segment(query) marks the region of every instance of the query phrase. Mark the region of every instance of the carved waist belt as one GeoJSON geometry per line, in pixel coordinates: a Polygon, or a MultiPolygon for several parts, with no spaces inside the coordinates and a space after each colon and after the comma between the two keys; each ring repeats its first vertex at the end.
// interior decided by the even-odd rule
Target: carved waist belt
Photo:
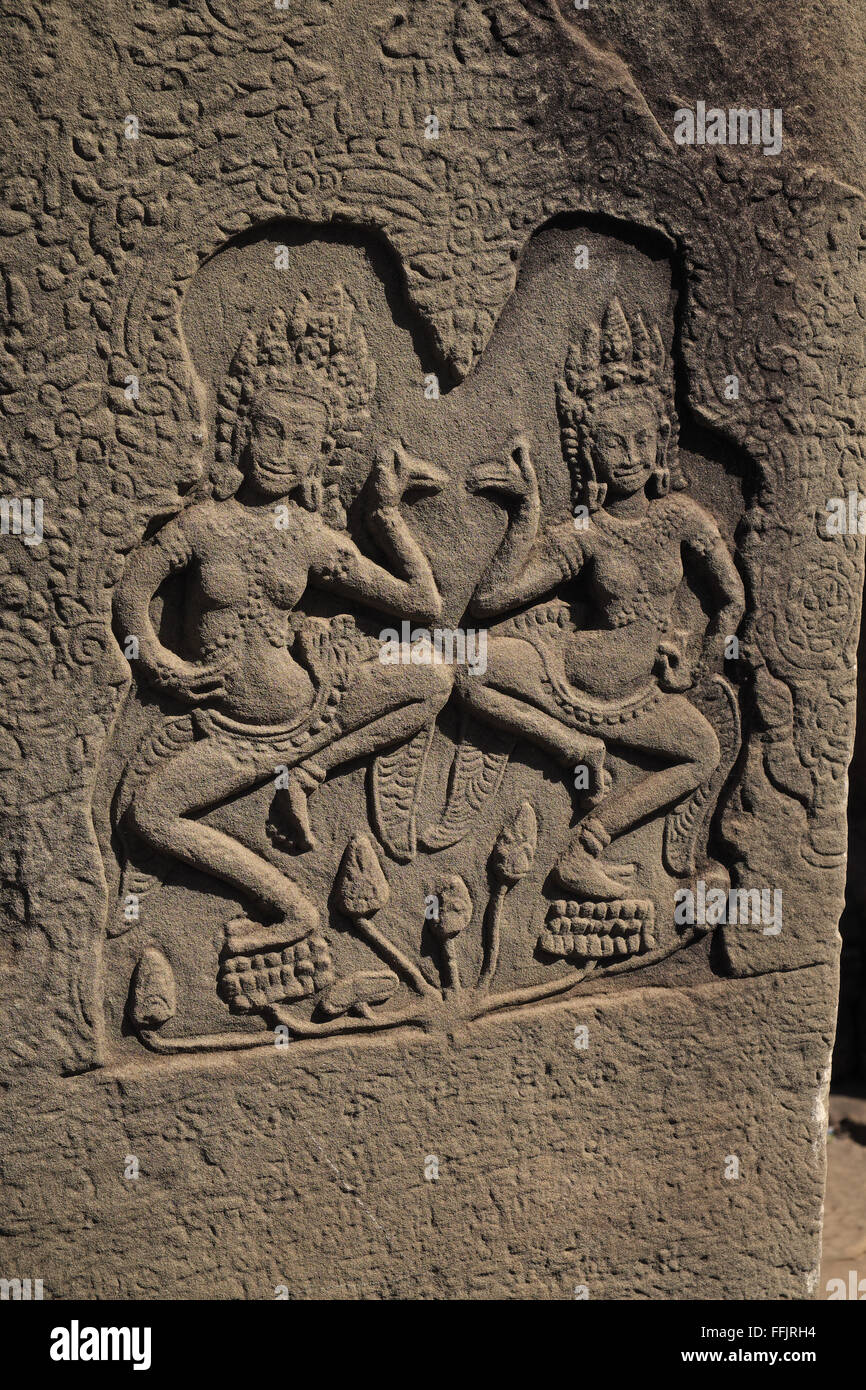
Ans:
{"type": "Polygon", "coordinates": [[[546,683],[557,703],[566,713],[574,726],[583,732],[598,732],[617,727],[638,717],[658,703],[663,693],[654,681],[634,695],[624,699],[607,701],[595,700],[578,691],[568,683],[563,672],[550,669],[553,663],[548,661],[547,654],[542,652],[545,665],[546,683]]]}
{"type": "Polygon", "coordinates": [[[236,755],[260,756],[270,754],[287,758],[310,745],[333,724],[346,687],[346,680],[339,679],[318,690],[313,705],[292,723],[273,725],[251,724],[236,720],[213,709],[197,709],[192,712],[192,719],[198,731],[206,737],[230,744],[236,755]]]}
{"type": "Polygon", "coordinates": [[[563,605],[555,603],[543,606],[509,621],[507,631],[532,643],[542,659],[545,674],[543,682],[572,725],[583,732],[603,732],[636,718],[657,704],[663,693],[655,678],[633,695],[621,699],[609,700],[595,699],[581,691],[568,680],[558,639],[564,629],[573,633],[578,631],[563,605]]]}

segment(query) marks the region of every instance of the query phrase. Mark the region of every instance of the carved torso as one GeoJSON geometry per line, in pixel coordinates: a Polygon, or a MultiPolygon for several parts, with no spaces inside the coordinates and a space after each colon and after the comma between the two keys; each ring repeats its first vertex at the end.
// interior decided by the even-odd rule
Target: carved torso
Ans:
{"type": "Polygon", "coordinates": [[[586,606],[579,632],[564,642],[563,657],[566,677],[574,686],[596,698],[613,699],[629,695],[651,679],[660,641],[669,627],[674,602],[684,575],[682,550],[685,545],[697,552],[722,541],[714,522],[698,505],[677,497],[652,501],[642,516],[623,520],[604,511],[592,515],[584,531],[565,526],[556,532],[563,564],[569,578],[581,576],[580,592],[586,606]]]}
{"type": "Polygon", "coordinates": [[[185,638],[196,660],[218,662],[225,671],[227,692],[219,707],[231,717],[264,723],[278,723],[312,702],[313,686],[310,676],[289,651],[294,633],[292,613],[306,588],[310,561],[311,520],[295,506],[289,506],[287,527],[276,529],[272,507],[247,508],[232,500],[220,504],[208,503],[192,510],[183,525],[191,546],[191,562],[188,570],[184,618],[185,638]]]}

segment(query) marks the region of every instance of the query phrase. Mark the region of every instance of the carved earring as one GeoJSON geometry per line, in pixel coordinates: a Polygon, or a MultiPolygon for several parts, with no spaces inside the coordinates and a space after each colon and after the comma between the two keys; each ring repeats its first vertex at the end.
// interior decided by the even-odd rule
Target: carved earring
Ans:
{"type": "Polygon", "coordinates": [[[653,471],[653,489],[655,497],[663,497],[669,493],[671,485],[671,470],[667,463],[667,455],[670,436],[670,425],[668,421],[660,425],[656,465],[653,471]]]}
{"type": "Polygon", "coordinates": [[[583,457],[585,465],[586,476],[582,490],[590,513],[600,510],[603,506],[607,493],[607,484],[598,482],[590,449],[586,447],[583,457]]]}
{"type": "Polygon", "coordinates": [[[244,473],[232,463],[226,463],[221,466],[218,462],[211,472],[212,491],[215,500],[224,500],[236,494],[244,480],[244,473]]]}
{"type": "Polygon", "coordinates": [[[660,468],[656,468],[653,472],[652,478],[653,482],[653,494],[657,497],[664,497],[670,491],[671,479],[670,469],[665,466],[660,468]]]}
{"type": "Polygon", "coordinates": [[[324,494],[322,483],[318,478],[307,477],[304,481],[301,488],[302,503],[309,512],[315,512],[321,510],[324,494]]]}
{"type": "Polygon", "coordinates": [[[593,479],[586,482],[584,490],[588,507],[590,512],[594,512],[600,510],[603,506],[607,492],[607,484],[599,483],[593,479]]]}
{"type": "Polygon", "coordinates": [[[228,457],[219,458],[223,445],[217,448],[217,463],[211,472],[211,477],[214,497],[218,500],[223,500],[236,494],[245,478],[244,463],[248,445],[248,434],[246,428],[239,423],[235,427],[228,457]]]}

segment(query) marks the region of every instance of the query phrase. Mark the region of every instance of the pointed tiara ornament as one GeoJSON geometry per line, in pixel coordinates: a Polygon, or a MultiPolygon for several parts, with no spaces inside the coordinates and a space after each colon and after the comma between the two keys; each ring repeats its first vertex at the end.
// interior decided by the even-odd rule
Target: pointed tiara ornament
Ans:
{"type": "Polygon", "coordinates": [[[639,312],[630,325],[618,299],[614,297],[607,306],[600,327],[594,323],[584,332],[580,345],[571,344],[566,359],[561,393],[564,398],[559,404],[575,409],[581,400],[589,407],[602,393],[627,386],[651,385],[664,396],[665,352],[659,329],[653,324],[651,331],[647,329],[639,312]]]}
{"type": "Polygon", "coordinates": [[[221,463],[230,463],[238,441],[238,427],[242,425],[257,395],[264,389],[309,397],[322,403],[328,414],[328,432],[335,448],[331,468],[338,467],[341,452],[359,445],[376,384],[376,368],[351,297],[341,284],[334,284],[317,303],[302,293],[288,312],[278,307],[258,336],[252,329],[243,336],[218,399],[217,456],[221,463]]]}
{"type": "Polygon", "coordinates": [[[556,382],[556,403],[562,451],[572,479],[573,501],[588,505],[591,511],[602,505],[606,488],[597,482],[592,454],[593,417],[596,410],[616,392],[642,396],[656,413],[659,430],[659,451],[654,484],[657,495],[662,495],[671,487],[679,490],[687,485],[679,463],[677,419],[664,346],[658,327],[654,323],[649,331],[639,313],[629,322],[617,298],[611,299],[599,325],[593,324],[584,332],[580,344],[569,345],[562,378],[556,382]]]}

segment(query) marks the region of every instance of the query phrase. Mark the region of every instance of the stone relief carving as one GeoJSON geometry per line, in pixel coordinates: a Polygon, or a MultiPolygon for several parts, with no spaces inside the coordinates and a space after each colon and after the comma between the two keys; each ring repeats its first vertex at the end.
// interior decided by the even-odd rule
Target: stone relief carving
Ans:
{"type": "Polygon", "coordinates": [[[727,869],[708,854],[709,824],[740,745],[738,700],[723,670],[722,640],[736,633],[745,605],[740,577],[712,515],[687,496],[678,457],[671,365],[658,327],[626,316],[616,296],[570,348],[550,392],[573,515],[552,525],[545,516],[529,439],[518,434],[504,456],[470,463],[462,488],[505,513],[505,529],[486,563],[467,556],[471,615],[484,625],[484,663],[456,662],[431,639],[444,607],[430,559],[404,517],[404,497],[446,493],[460,482],[401,443],[368,438],[376,371],[357,306],[345,286],[335,283],[319,302],[306,293],[245,335],[217,397],[216,459],[205,498],[194,499],[130,555],[115,600],[116,634],[130,657],[139,699],[157,697],[159,711],[127,762],[111,808],[124,869],[111,935],[146,939],[132,972],[126,1022],[149,1049],[159,1052],[230,1050],[274,1043],[271,1031],[190,1032],[156,907],[139,927],[140,899],[180,864],[224,885],[243,907],[222,923],[212,989],[232,1017],[306,1040],[392,1028],[444,1026],[565,994],[590,974],[657,961],[700,933],[673,925],[671,884],[730,883],[727,869]],[[308,799],[342,768],[359,762],[366,772],[365,826],[348,838],[327,899],[300,888],[292,868],[319,850],[308,799]],[[529,743],[573,786],[576,822],[556,854],[528,795],[511,815],[500,788],[529,743]],[[349,447],[374,458],[360,498],[360,519],[383,561],[373,560],[351,536],[340,488],[341,457],[349,447]],[[436,856],[433,890],[416,899],[415,921],[388,922],[392,882],[420,856],[436,856]],[[534,867],[544,877],[514,951],[507,895],[534,867]],[[693,575],[707,592],[704,627],[678,626],[677,595],[693,575]],[[428,766],[439,717],[449,700],[459,714],[459,733],[438,729],[440,759],[451,766],[443,801],[428,766]],[[368,625],[375,611],[395,617],[405,638],[392,665],[368,625]],[[255,848],[249,823],[261,810],[246,794],[270,786],[267,834],[278,855],[255,848]],[[631,830],[664,828],[639,864],[615,852],[631,830]],[[458,871],[481,846],[489,852],[485,901],[458,871]],[[240,835],[217,827],[208,814],[233,801],[247,806],[240,835]],[[161,636],[151,606],[172,577],[180,581],[164,604],[159,626],[175,633],[180,650],[161,636]],[[335,596],[342,610],[327,618],[309,611],[314,590],[335,596]],[[337,916],[369,954],[346,957],[337,916]],[[500,979],[503,940],[514,958],[500,979]]]}
{"type": "MultiPolygon", "coordinates": [[[[663,397],[664,351],[657,329],[652,338],[639,318],[633,334],[617,300],[611,301],[600,330],[588,329],[581,352],[572,347],[557,394],[563,453],[570,468],[576,519],[539,538],[539,493],[528,451],[518,448],[510,469],[479,469],[473,486],[512,494],[520,500],[517,520],[475,595],[474,611],[488,618],[543,598],[564,582],[586,576],[585,622],[575,624],[569,611],[531,612],[513,621],[491,645],[486,679],[462,682],[468,708],[504,730],[538,743],[566,766],[589,765],[592,810],[584,816],[556,872],[562,884],[586,903],[620,898],[635,866],[603,864],[599,857],[615,837],[657,812],[676,807],[667,828],[666,857],[674,872],[691,872],[695,848],[685,843],[702,824],[696,807],[708,800],[709,785],[724,758],[710,720],[681,693],[709,679],[719,683],[733,712],[737,709],[731,686],[718,675],[724,656],[718,637],[736,632],[745,609],[742,582],[712,517],[682,496],[669,496],[672,473],[682,485],[671,451],[672,410],[663,397]],[[689,631],[673,626],[673,608],[688,557],[715,591],[716,602],[695,673],[690,668],[689,631]],[[640,751],[671,764],[616,795],[605,789],[602,761],[608,745],[640,751]]],[[[738,738],[734,732],[723,755],[730,768],[738,738]]]]}
{"type": "Polygon", "coordinates": [[[334,767],[411,736],[434,715],[449,693],[436,668],[382,667],[349,620],[333,630],[318,624],[292,625],[293,612],[310,582],[387,612],[426,622],[436,617],[440,602],[429,564],[403,523],[398,504],[406,488],[441,487],[443,478],[396,446],[381,448],[372,474],[369,524],[405,579],[366,558],[346,534],[323,520],[322,466],[361,418],[376,375],[347,295],[339,286],[318,314],[299,301],[288,318],[278,311],[260,340],[242,343],[232,368],[238,386],[234,411],[225,407],[221,430],[230,436],[227,476],[216,499],[190,506],[136,554],[118,594],[117,610],[122,632],[136,635],[139,666],[147,683],[196,711],[140,751],[124,796],[123,822],[150,846],[215,875],[243,891],[279,921],[283,944],[292,945],[314,929],[318,914],[287,879],[246,849],[189,818],[284,768],[286,783],[275,799],[301,849],[313,848],[305,795],[334,767]],[[159,641],[148,608],[161,583],[176,571],[191,576],[179,625],[195,658],[184,660],[159,641]],[[163,750],[172,756],[162,767],[155,760],[163,750]]]}
{"type": "MultiPolygon", "coordinates": [[[[130,142],[103,102],[81,95],[59,132],[34,96],[21,105],[29,155],[5,171],[2,399],[6,425],[5,491],[16,494],[36,451],[47,516],[45,551],[2,559],[9,606],[3,652],[12,679],[3,710],[4,797],[11,822],[2,867],[18,936],[38,962],[39,1000],[13,994],[23,1033],[37,1027],[57,1065],[79,1071],[105,1058],[100,999],[106,914],[115,917],[90,808],[99,764],[131,675],[110,632],[114,589],[124,624],[141,555],[188,556],[205,601],[168,607],[190,617],[188,657],[210,660],[219,620],[226,638],[212,683],[163,709],[145,671],[135,677],[160,712],[158,743],[123,780],[130,853],[151,847],[171,860],[192,834],[199,869],[210,865],[191,789],[177,787],[173,816],[154,790],[187,755],[226,769],[250,735],[252,700],[230,709],[218,691],[236,641],[246,650],[256,623],[240,619],[241,589],[253,587],[294,654],[279,670],[312,700],[342,679],[360,721],[341,703],[311,765],[286,752],[287,786],[275,788],[255,849],[239,841],[243,882],[275,891],[243,902],[245,914],[320,913],[329,885],[289,889],[297,865],[315,856],[316,802],[349,758],[362,758],[370,796],[366,834],[389,881],[443,858],[433,894],[461,875],[479,926],[495,918],[510,989],[546,989],[550,969],[571,984],[584,968],[628,970],[664,949],[658,910],[630,932],[617,904],[648,903],[699,868],[760,884],[794,844],[785,967],[829,957],[832,941],[815,942],[808,905],[841,898],[844,769],[853,726],[853,657],[862,567],[860,539],[819,534],[815,509],[826,495],[844,494],[862,471],[862,199],[822,172],[697,158],[672,146],[622,62],[597,50],[549,4],[465,3],[383,24],[376,82],[354,92],[327,58],[328,7],[289,16],[263,9],[237,29],[202,4],[155,11],[116,40],[129,64],[143,139],[130,142]],[[632,673],[611,660],[609,689],[588,695],[578,670],[587,606],[615,614],[629,591],[619,535],[634,526],[652,572],[655,528],[681,538],[685,570],[719,582],[712,630],[740,601],[708,513],[677,486],[671,367],[661,381],[662,404],[614,412],[628,447],[655,410],[660,448],[668,419],[671,488],[634,521],[602,489],[620,440],[591,420],[573,359],[547,387],[562,420],[564,450],[591,513],[586,532],[573,531],[544,603],[510,617],[500,595],[531,572],[533,546],[562,520],[531,522],[536,443],[515,418],[519,447],[475,471],[479,507],[494,494],[514,518],[500,549],[478,564],[476,604],[492,604],[488,670],[481,680],[433,666],[376,668],[379,714],[354,681],[376,658],[369,612],[435,615],[435,584],[419,602],[429,550],[401,526],[400,488],[410,474],[448,490],[412,439],[366,438],[369,513],[391,511],[383,551],[343,529],[332,463],[340,449],[330,392],[276,390],[260,411],[226,380],[224,412],[244,415],[244,481],[232,492],[229,437],[206,444],[207,411],[190,380],[179,310],[200,266],[231,238],[281,217],[375,227],[397,252],[409,300],[430,326],[446,380],[470,380],[513,291],[524,246],[539,226],[569,212],[661,235],[687,289],[678,326],[681,396],[695,422],[748,462],[736,557],[749,593],[737,700],[693,622],[674,619],[652,661],[660,731],[640,712],[626,732],[649,742],[621,759],[623,722],[612,736],[604,723],[632,673]],[[532,872],[503,892],[456,864],[476,800],[490,815],[485,854],[522,798],[510,777],[540,728],[582,753],[596,782],[575,800],[574,848],[542,824],[532,872]],[[296,457],[333,450],[288,513],[323,587],[343,594],[342,566],[358,564],[369,585],[339,625],[305,609],[304,592],[273,594],[266,538],[253,535],[256,439],[292,434],[296,457]],[[625,826],[639,796],[616,760],[638,762],[661,753],[651,796],[658,835],[625,892],[621,866],[635,862],[625,826]],[[521,986],[509,948],[507,909],[556,908],[531,926],[532,981],[521,986]],[[226,536],[236,574],[207,573],[206,548],[233,512],[251,524],[226,536]],[[450,738],[451,788],[432,788],[431,739],[450,738]],[[205,458],[228,491],[188,502],[205,458]],[[544,701],[527,700],[524,659],[544,675],[544,701]],[[450,141],[424,138],[432,93],[450,141]],[[786,553],[796,580],[779,593],[772,560],[786,553]],[[45,719],[48,706],[75,710],[61,738],[45,719]],[[539,96],[558,135],[538,148],[539,96]],[[720,383],[734,370],[742,385],[735,409],[724,400],[720,383]],[[723,786],[715,869],[707,835],[723,786]],[[176,90],[162,85],[165,66],[184,75],[176,90]],[[671,689],[694,661],[696,678],[686,690],[671,689]],[[125,393],[130,375],[147,384],[138,400],[125,393]],[[563,923],[615,922],[598,934],[563,923]],[[77,864],[74,884],[51,860],[77,864]]],[[[171,1033],[171,992],[158,946],[142,942],[125,978],[158,1004],[137,1012],[171,1033]]],[[[309,941],[321,924],[253,969],[325,985],[343,935],[318,960],[309,941]]],[[[427,942],[423,977],[441,994],[466,973],[467,930],[427,942]]],[[[50,13],[14,39],[22,69],[59,66],[63,33],[50,13]]],[[[728,965],[739,974],[778,966],[779,945],[724,929],[728,965]]],[[[368,1026],[376,1010],[404,1008],[379,980],[339,1018],[368,1026]]],[[[242,996],[228,952],[207,973],[221,1010],[242,996]]],[[[180,698],[191,671],[160,642],[153,670],[180,698]]],[[[659,613],[670,594],[673,542],[644,601],[659,613]]],[[[223,913],[220,948],[256,936],[223,913]]],[[[354,973],[380,971],[367,952],[352,959],[354,973]]],[[[624,302],[629,334],[642,304],[624,302]]]]}

